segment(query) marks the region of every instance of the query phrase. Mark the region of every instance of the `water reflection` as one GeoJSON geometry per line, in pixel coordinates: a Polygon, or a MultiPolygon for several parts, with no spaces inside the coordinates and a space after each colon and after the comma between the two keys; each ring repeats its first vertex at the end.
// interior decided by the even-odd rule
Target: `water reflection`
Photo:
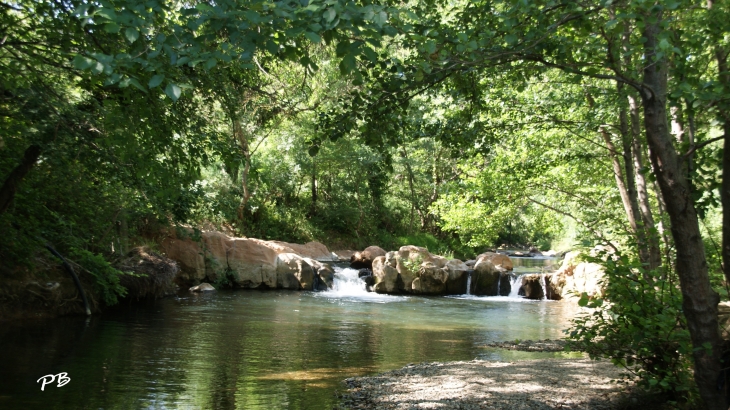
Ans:
{"type": "Polygon", "coordinates": [[[489,341],[557,338],[574,312],[570,304],[536,301],[522,303],[474,298],[402,297],[395,303],[369,303],[357,298],[306,292],[270,291],[221,291],[203,295],[189,295],[148,304],[122,306],[88,322],[79,317],[7,325],[0,329],[0,349],[5,353],[0,359],[0,408],[57,409],[77,408],[110,409],[187,407],[198,408],[240,409],[279,408],[304,409],[331,407],[336,401],[334,391],[345,377],[394,369],[410,363],[481,358],[509,360],[561,356],[555,353],[513,352],[484,347],[489,341]],[[49,384],[42,393],[36,380],[43,375],[67,372],[72,382],[61,388],[49,384]]]}

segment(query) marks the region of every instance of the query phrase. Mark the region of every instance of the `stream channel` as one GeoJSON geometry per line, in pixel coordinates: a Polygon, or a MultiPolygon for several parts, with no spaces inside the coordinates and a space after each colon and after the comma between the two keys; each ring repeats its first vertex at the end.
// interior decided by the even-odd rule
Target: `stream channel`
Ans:
{"type": "MultiPolygon", "coordinates": [[[[485,347],[491,341],[560,338],[576,310],[572,303],[549,301],[529,301],[516,296],[490,297],[459,296],[443,297],[395,296],[367,293],[355,270],[337,267],[335,290],[323,292],[221,290],[198,295],[181,292],[178,296],[150,302],[122,302],[121,306],[88,319],[77,317],[4,323],[0,330],[0,409],[165,409],[169,408],[234,409],[331,409],[338,401],[335,391],[344,391],[343,378],[397,369],[409,363],[479,359],[509,361],[555,357],[582,357],[576,353],[518,352],[485,347]],[[58,379],[41,389],[40,377],[64,372],[71,381],[58,388],[58,379]]],[[[554,259],[513,258],[516,274],[550,271],[554,259]]]]}

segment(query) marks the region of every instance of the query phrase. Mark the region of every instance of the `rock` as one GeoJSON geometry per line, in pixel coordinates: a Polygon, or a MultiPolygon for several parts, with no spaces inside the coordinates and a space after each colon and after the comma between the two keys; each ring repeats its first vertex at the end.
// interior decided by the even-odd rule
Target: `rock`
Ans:
{"type": "Polygon", "coordinates": [[[175,294],[177,289],[175,282],[179,272],[178,263],[171,259],[158,254],[147,247],[137,247],[130,250],[124,258],[115,263],[115,268],[124,272],[131,272],[136,275],[124,275],[120,277],[120,284],[127,289],[126,297],[138,299],[143,298],[159,298],[175,294]]]}
{"type": "Polygon", "coordinates": [[[421,266],[417,278],[413,280],[412,285],[413,293],[432,295],[437,295],[445,293],[446,289],[446,283],[448,278],[448,274],[447,270],[440,268],[432,262],[424,262],[421,266]]]}
{"type": "Polygon", "coordinates": [[[446,284],[446,294],[463,294],[467,293],[466,287],[467,285],[469,273],[472,269],[463,262],[457,259],[453,259],[448,261],[444,268],[448,274],[448,278],[446,284]]]}
{"type": "MultiPolygon", "coordinates": [[[[204,254],[200,244],[189,237],[178,236],[176,232],[171,232],[168,236],[164,238],[160,244],[160,249],[165,256],[177,262],[179,271],[177,279],[183,283],[198,283],[206,277],[206,270],[204,254]]],[[[189,233],[183,229],[182,233],[189,233]]],[[[192,229],[188,231],[192,234],[192,229]]]]}
{"type": "Polygon", "coordinates": [[[331,266],[325,263],[309,258],[303,258],[303,260],[311,266],[314,272],[315,277],[318,277],[318,279],[315,278],[315,284],[316,282],[315,290],[325,290],[332,289],[334,284],[334,271],[331,266]]]}
{"type": "Polygon", "coordinates": [[[594,263],[584,262],[578,262],[579,251],[572,251],[567,253],[559,270],[546,278],[546,284],[547,298],[557,300],[581,294],[583,292],[587,293],[589,297],[594,297],[603,294],[602,282],[604,275],[602,266],[594,263]]]}
{"type": "Polygon", "coordinates": [[[464,262],[469,268],[473,268],[477,261],[475,260],[468,260],[464,262]]]}
{"type": "Polygon", "coordinates": [[[334,254],[338,257],[339,261],[349,261],[351,258],[356,252],[351,250],[336,250],[331,252],[334,254]]]}
{"type": "Polygon", "coordinates": [[[358,270],[358,277],[361,278],[374,275],[371,269],[364,268],[358,270]]]}
{"type": "Polygon", "coordinates": [[[541,275],[537,274],[532,275],[524,275],[522,278],[522,283],[521,287],[519,291],[519,295],[523,296],[528,299],[538,300],[542,299],[545,295],[542,288],[541,279],[541,275]]]}
{"type": "Polygon", "coordinates": [[[509,296],[512,290],[511,285],[511,281],[514,277],[514,274],[509,272],[500,272],[499,296],[509,296]]]}
{"type": "Polygon", "coordinates": [[[202,244],[204,259],[206,276],[209,281],[215,282],[220,278],[225,276],[229,268],[228,266],[227,255],[232,243],[232,238],[222,233],[213,231],[202,232],[202,244]]]}
{"type": "Polygon", "coordinates": [[[288,248],[286,253],[294,253],[304,258],[308,258],[323,261],[329,261],[333,260],[332,253],[328,250],[326,246],[321,243],[315,241],[309,242],[303,245],[277,241],[269,241],[273,244],[280,245],[285,248],[288,248]]]}
{"type": "Polygon", "coordinates": [[[192,292],[200,292],[215,291],[216,289],[211,285],[207,283],[202,283],[198,285],[190,288],[189,291],[192,292]]]}
{"type": "Polygon", "coordinates": [[[399,289],[398,282],[399,274],[394,265],[395,261],[392,254],[390,259],[386,258],[386,256],[378,256],[373,260],[372,265],[373,276],[375,279],[373,287],[373,290],[378,293],[396,293],[399,289]]]}
{"type": "Polygon", "coordinates": [[[375,246],[371,246],[360,252],[356,252],[350,259],[350,264],[353,269],[368,268],[372,269],[372,265],[375,258],[386,255],[386,251],[379,247],[375,246]]]}
{"type": "Polygon", "coordinates": [[[260,241],[256,239],[252,239],[234,238],[231,243],[231,247],[227,253],[227,257],[228,263],[235,281],[238,285],[244,288],[257,288],[261,286],[272,288],[277,287],[277,252],[273,249],[260,241]]]}
{"type": "Polygon", "coordinates": [[[297,254],[291,253],[283,253],[276,256],[276,287],[281,289],[302,290],[312,290],[314,283],[314,271],[311,265],[303,258],[297,254]]]}
{"type": "Polygon", "coordinates": [[[487,260],[491,262],[498,270],[502,270],[509,271],[513,270],[513,266],[512,262],[508,256],[503,254],[490,252],[486,252],[477,256],[477,261],[475,266],[482,260],[487,260]]]}
{"type": "Polygon", "coordinates": [[[500,277],[500,272],[491,261],[485,258],[480,258],[475,266],[472,276],[472,285],[471,294],[481,296],[496,296],[498,289],[500,277]]]}

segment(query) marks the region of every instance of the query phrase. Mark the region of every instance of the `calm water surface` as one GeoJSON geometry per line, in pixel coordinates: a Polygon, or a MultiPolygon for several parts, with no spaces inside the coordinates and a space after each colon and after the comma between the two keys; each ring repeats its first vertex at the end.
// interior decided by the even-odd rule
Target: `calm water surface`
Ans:
{"type": "Polygon", "coordinates": [[[345,390],[340,381],[348,377],[395,369],[409,363],[454,360],[518,360],[562,356],[566,353],[534,353],[505,351],[483,347],[490,341],[558,338],[575,312],[573,305],[549,301],[528,301],[505,297],[402,297],[365,294],[357,281],[340,281],[337,292],[221,291],[200,295],[187,294],[146,304],[125,305],[94,318],[66,318],[5,325],[0,331],[0,409],[156,409],[179,408],[252,409],[327,409],[337,402],[335,390],[345,390]],[[49,383],[41,393],[39,377],[66,372],[72,381],[61,388],[49,383]]]}

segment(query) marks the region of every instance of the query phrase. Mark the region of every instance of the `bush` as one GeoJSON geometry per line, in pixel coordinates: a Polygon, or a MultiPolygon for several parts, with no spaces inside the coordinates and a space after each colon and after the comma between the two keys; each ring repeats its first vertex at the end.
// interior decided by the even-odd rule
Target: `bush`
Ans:
{"type": "Polygon", "coordinates": [[[646,271],[638,264],[630,262],[626,256],[618,255],[607,260],[588,258],[590,262],[602,264],[606,274],[604,297],[590,300],[584,292],[578,304],[592,309],[572,321],[572,327],[566,331],[568,337],[578,348],[587,352],[591,358],[609,358],[614,364],[626,368],[631,375],[638,376],[641,385],[650,390],[658,390],[667,394],[671,400],[692,400],[695,396],[691,368],[691,358],[692,348],[689,334],[681,308],[681,293],[669,275],[664,275],[659,271],[646,271]]]}
{"type": "Polygon", "coordinates": [[[75,262],[81,266],[93,276],[95,291],[101,294],[104,303],[108,306],[115,305],[118,301],[118,297],[126,296],[127,290],[120,282],[121,278],[125,273],[114,268],[102,255],[93,253],[82,249],[71,248],[71,256],[75,262]]]}

